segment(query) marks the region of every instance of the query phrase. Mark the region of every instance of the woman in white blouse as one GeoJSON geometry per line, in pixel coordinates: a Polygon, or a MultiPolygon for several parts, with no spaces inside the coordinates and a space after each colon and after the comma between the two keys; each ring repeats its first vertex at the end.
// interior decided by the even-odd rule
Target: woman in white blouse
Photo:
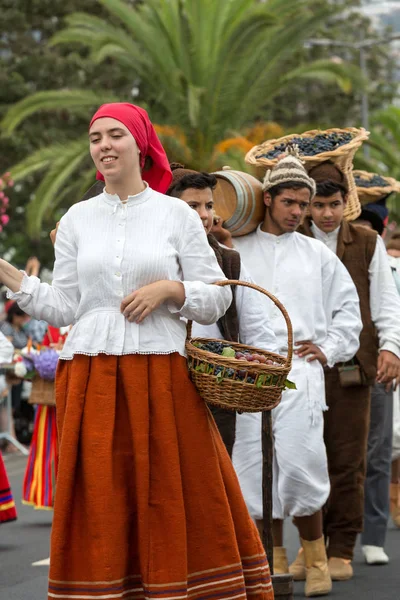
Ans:
{"type": "Polygon", "coordinates": [[[183,598],[208,596],[246,598],[250,589],[253,599],[273,599],[268,565],[258,534],[249,517],[231,463],[209,413],[189,379],[184,355],[185,327],[180,316],[210,325],[222,316],[231,302],[231,290],[209,285],[224,278],[196,214],[181,201],[163,195],[172,178],[166,156],[145,111],[130,104],[104,104],[93,117],[89,128],[90,151],[100,179],[105,179],[104,193],[73,206],[60,221],[55,248],[56,259],[52,287],[22,273],[1,259],[0,280],[11,289],[11,295],[26,312],[57,327],[73,324],[59,362],[56,384],[59,463],[50,558],[49,598],[183,598]]]}

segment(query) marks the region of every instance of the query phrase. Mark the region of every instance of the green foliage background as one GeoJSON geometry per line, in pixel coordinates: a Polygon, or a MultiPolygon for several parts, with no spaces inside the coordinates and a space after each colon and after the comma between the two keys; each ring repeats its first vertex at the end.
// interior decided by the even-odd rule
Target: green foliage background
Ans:
{"type": "MultiPolygon", "coordinates": [[[[53,252],[47,233],[69,204],[77,201],[94,176],[84,139],[90,110],[110,98],[138,102],[150,110],[152,118],[162,125],[182,128],[182,134],[163,139],[171,158],[195,167],[210,168],[226,163],[227,157],[219,157],[214,153],[215,144],[227,137],[241,135],[243,129],[257,122],[275,121],[289,132],[316,127],[358,126],[360,122],[360,91],[363,84],[357,69],[357,51],[307,46],[308,37],[338,39],[352,43],[358,35],[360,39],[378,37],[369,20],[358,12],[359,0],[337,0],[333,3],[322,0],[270,0],[266,1],[225,0],[225,8],[232,2],[239,8],[252,4],[252,13],[244,11],[243,39],[236,55],[220,11],[215,12],[218,0],[185,0],[160,3],[157,11],[157,0],[0,0],[1,27],[0,42],[0,119],[17,108],[22,101],[31,102],[29,115],[0,142],[0,173],[19,163],[23,165],[17,184],[10,192],[10,222],[0,237],[0,252],[22,266],[29,255],[36,254],[45,265],[52,266],[53,252]],[[230,78],[229,94],[217,97],[217,87],[207,85],[224,67],[220,60],[224,55],[230,78]],[[193,19],[193,31],[179,30],[185,23],[172,12],[175,5],[184,6],[193,19]],[[251,59],[260,43],[265,44],[265,62],[251,59]],[[143,20],[140,27],[126,8],[138,9],[143,20]],[[57,179],[62,169],[68,177],[68,186],[57,186],[57,179]],[[215,94],[218,119],[209,118],[215,94]],[[249,62],[248,78],[243,67],[239,60],[242,54],[249,62]],[[58,145],[61,164],[54,158],[54,144],[58,145]],[[256,76],[263,72],[266,80],[261,85],[256,76]],[[43,203],[40,190],[47,190],[47,199],[43,203]],[[219,30],[214,24],[217,16],[223,28],[219,30]],[[298,10],[296,23],[290,10],[298,10]],[[74,16],[75,12],[86,13],[87,17],[74,16]],[[207,10],[213,25],[204,16],[207,10]],[[221,41],[225,39],[229,42],[225,49],[221,41]]],[[[397,84],[393,79],[394,63],[389,46],[373,47],[368,53],[368,87],[372,110],[381,111],[392,103],[397,93],[397,84]]],[[[392,169],[400,152],[400,138],[379,119],[374,119],[374,148],[369,167],[379,170],[392,169]]]]}

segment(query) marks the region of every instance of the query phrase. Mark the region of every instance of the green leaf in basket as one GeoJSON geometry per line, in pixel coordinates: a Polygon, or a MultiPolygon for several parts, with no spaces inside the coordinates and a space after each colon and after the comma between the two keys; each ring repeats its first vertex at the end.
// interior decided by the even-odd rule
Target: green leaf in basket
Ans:
{"type": "Polygon", "coordinates": [[[235,357],[235,350],[231,347],[224,347],[222,352],[222,356],[226,357],[231,358],[235,357]]]}
{"type": "Polygon", "coordinates": [[[218,384],[222,383],[222,382],[224,378],[224,375],[222,370],[221,373],[220,371],[216,377],[216,380],[218,384]]]}
{"type": "Polygon", "coordinates": [[[264,375],[260,375],[257,380],[256,382],[256,386],[257,388],[261,388],[265,383],[266,381],[266,376],[264,375]]]}
{"type": "Polygon", "coordinates": [[[265,385],[268,385],[269,386],[273,384],[273,379],[272,375],[267,375],[269,376],[265,376],[265,385]]]}
{"type": "Polygon", "coordinates": [[[195,368],[195,370],[201,373],[204,373],[206,368],[206,367],[205,363],[199,363],[195,368]]]}
{"type": "Polygon", "coordinates": [[[288,389],[297,390],[296,384],[293,382],[287,379],[285,381],[285,388],[288,389]]]}

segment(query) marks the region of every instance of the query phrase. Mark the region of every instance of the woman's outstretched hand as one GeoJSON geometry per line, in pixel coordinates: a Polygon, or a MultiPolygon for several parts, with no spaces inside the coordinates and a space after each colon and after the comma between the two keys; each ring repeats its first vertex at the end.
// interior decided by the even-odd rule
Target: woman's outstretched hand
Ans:
{"type": "Polygon", "coordinates": [[[121,311],[129,322],[141,323],[143,320],[163,303],[169,301],[173,301],[179,308],[185,303],[185,290],[183,284],[177,281],[162,280],[147,285],[129,294],[121,303],[121,311]]]}

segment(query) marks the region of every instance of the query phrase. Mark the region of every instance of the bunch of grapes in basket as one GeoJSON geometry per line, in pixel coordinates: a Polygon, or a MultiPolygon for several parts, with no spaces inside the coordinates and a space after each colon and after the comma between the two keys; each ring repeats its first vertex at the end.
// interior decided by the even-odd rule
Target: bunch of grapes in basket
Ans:
{"type": "Polygon", "coordinates": [[[292,138],[288,141],[281,142],[268,152],[267,153],[258,155],[257,158],[261,158],[274,159],[279,157],[291,147],[295,147],[301,156],[315,156],[322,153],[331,152],[342,146],[347,144],[353,139],[353,135],[348,132],[333,132],[329,133],[319,133],[312,137],[296,137],[292,138]]]}
{"type": "Polygon", "coordinates": [[[279,366],[280,364],[259,353],[247,351],[237,351],[230,345],[222,342],[216,341],[201,342],[197,341],[193,344],[198,348],[224,357],[249,362],[249,368],[245,368],[241,365],[242,368],[236,369],[220,365],[208,364],[201,362],[195,367],[195,370],[202,373],[212,374],[216,376],[219,383],[224,379],[233,379],[243,381],[252,384],[256,384],[258,388],[263,385],[272,385],[276,383],[276,376],[265,374],[261,374],[251,370],[251,365],[262,364],[279,366]]]}
{"type": "Polygon", "coordinates": [[[273,360],[269,359],[263,355],[258,353],[252,353],[246,350],[244,351],[236,351],[229,345],[216,341],[211,341],[204,343],[196,343],[195,345],[200,348],[207,351],[227,357],[234,358],[240,360],[245,360],[254,364],[267,364],[271,365],[276,364],[273,360]]]}
{"type": "Polygon", "coordinates": [[[382,187],[389,187],[390,183],[384,178],[379,175],[375,174],[372,178],[366,179],[358,175],[354,175],[355,182],[357,187],[363,188],[382,187]]]}

